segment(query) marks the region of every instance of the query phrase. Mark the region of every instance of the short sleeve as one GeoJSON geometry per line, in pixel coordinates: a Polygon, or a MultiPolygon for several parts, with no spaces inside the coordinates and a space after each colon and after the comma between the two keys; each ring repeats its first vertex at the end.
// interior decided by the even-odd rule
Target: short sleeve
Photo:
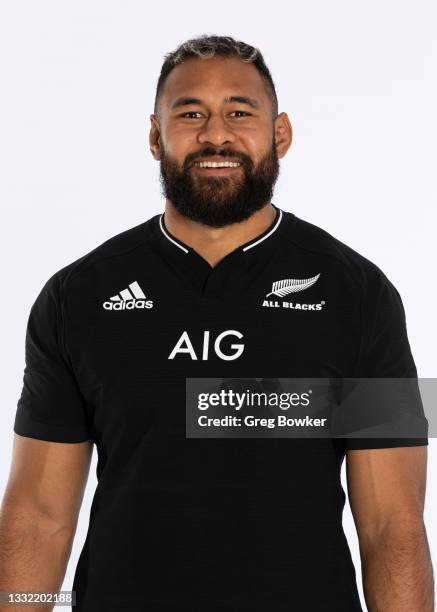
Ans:
{"type": "Polygon", "coordinates": [[[18,435],[49,441],[69,443],[83,442],[91,438],[87,418],[86,402],[81,392],[64,348],[61,285],[59,277],[56,273],[45,284],[30,309],[25,337],[25,364],[21,396],[18,401],[15,417],[14,430],[18,435]]]}
{"type": "MultiPolygon", "coordinates": [[[[368,378],[406,378],[415,379],[413,384],[417,385],[417,397],[420,404],[417,409],[423,420],[423,431],[428,432],[428,424],[425,417],[418,387],[417,372],[408,337],[405,311],[399,292],[382,272],[377,292],[368,291],[364,299],[363,318],[363,341],[364,351],[363,355],[362,376],[368,378]]],[[[404,447],[428,445],[428,437],[400,438],[351,438],[345,440],[346,450],[397,447],[404,447]]]]}

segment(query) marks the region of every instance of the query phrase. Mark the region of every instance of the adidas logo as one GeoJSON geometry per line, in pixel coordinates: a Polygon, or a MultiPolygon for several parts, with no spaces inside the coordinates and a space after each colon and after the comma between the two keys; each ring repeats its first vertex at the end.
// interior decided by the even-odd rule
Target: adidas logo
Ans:
{"type": "Polygon", "coordinates": [[[147,300],[146,296],[140,287],[138,282],[134,281],[128,285],[128,288],[124,289],[117,294],[113,296],[107,301],[103,302],[103,308],[107,310],[132,310],[136,308],[139,309],[149,309],[153,307],[153,300],[147,300]]]}

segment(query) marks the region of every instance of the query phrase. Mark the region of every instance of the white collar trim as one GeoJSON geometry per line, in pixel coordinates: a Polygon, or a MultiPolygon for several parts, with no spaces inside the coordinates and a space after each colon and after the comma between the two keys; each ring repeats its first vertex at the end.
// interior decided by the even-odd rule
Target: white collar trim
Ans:
{"type": "MultiPolygon", "coordinates": [[[[281,209],[279,209],[279,214],[278,219],[273,228],[265,235],[261,238],[243,248],[242,250],[245,251],[257,245],[266,239],[276,231],[282,219],[283,214],[281,209]]],[[[190,252],[185,247],[180,244],[169,235],[164,228],[162,220],[163,220],[164,213],[161,213],[159,220],[159,224],[162,232],[167,239],[171,242],[177,246],[186,253],[190,252]]]]}
{"type": "Polygon", "coordinates": [[[159,219],[159,223],[161,230],[166,238],[181,249],[186,253],[190,252],[189,251],[175,240],[171,237],[168,234],[165,230],[162,222],[163,214],[165,213],[162,213],[159,219]]]}
{"type": "Polygon", "coordinates": [[[243,248],[243,252],[257,245],[268,237],[275,232],[279,225],[282,219],[282,211],[283,210],[279,209],[279,214],[278,219],[273,228],[265,235],[261,238],[254,242],[243,248]]]}

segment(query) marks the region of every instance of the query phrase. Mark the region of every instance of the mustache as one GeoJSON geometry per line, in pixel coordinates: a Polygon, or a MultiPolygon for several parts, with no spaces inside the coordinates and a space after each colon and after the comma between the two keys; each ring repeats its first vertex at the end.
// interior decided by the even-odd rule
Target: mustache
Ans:
{"type": "Polygon", "coordinates": [[[231,158],[235,159],[239,161],[243,164],[247,166],[252,166],[252,161],[249,156],[245,154],[232,151],[228,149],[218,149],[211,147],[209,147],[204,149],[200,152],[193,153],[187,156],[184,164],[186,168],[191,167],[194,163],[194,161],[213,156],[220,156],[224,158],[231,158]]]}

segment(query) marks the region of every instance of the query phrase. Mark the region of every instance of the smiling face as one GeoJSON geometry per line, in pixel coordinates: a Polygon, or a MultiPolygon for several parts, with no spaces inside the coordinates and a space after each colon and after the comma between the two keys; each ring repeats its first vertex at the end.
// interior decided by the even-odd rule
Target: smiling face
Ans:
{"type": "Polygon", "coordinates": [[[207,59],[191,58],[176,66],[168,75],[158,101],[158,116],[151,115],[150,147],[155,158],[160,161],[161,180],[165,196],[182,215],[215,228],[243,220],[270,201],[279,171],[278,159],[285,154],[291,144],[291,126],[285,113],[273,117],[273,103],[267,85],[254,65],[233,57],[214,57],[207,59]]]}

